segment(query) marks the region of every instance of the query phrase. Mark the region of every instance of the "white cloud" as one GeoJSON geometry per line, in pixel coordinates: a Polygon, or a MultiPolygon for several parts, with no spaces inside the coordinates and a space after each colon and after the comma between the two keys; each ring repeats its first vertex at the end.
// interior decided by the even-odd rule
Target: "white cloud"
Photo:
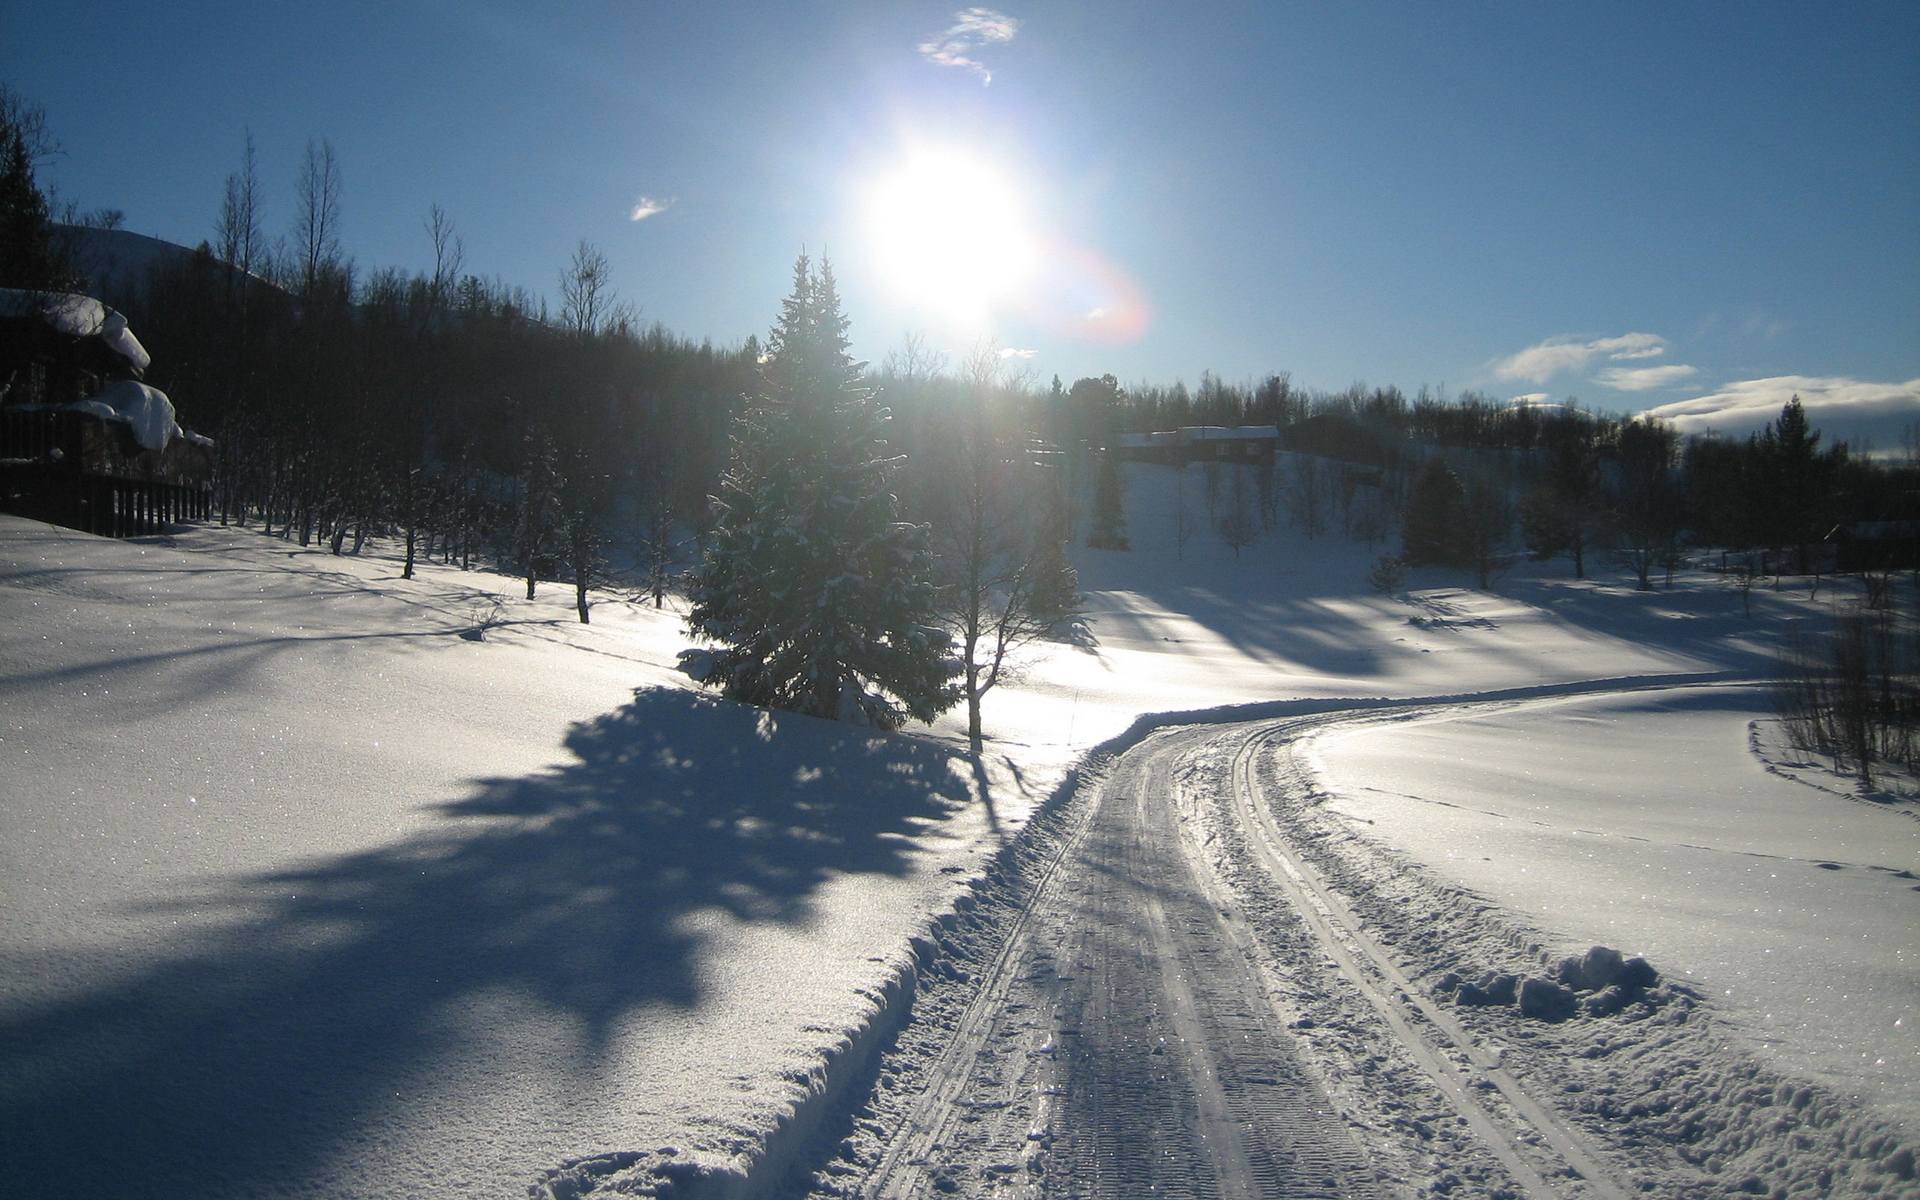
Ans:
{"type": "Polygon", "coordinates": [[[1682,435],[1713,432],[1742,438],[1777,418],[1781,409],[1795,395],[1799,396],[1812,425],[1822,431],[1828,441],[1848,441],[1858,446],[1869,440],[1882,451],[1899,445],[1903,434],[1920,422],[1920,378],[1902,383],[1872,383],[1841,377],[1781,376],[1730,383],[1711,394],[1647,409],[1645,414],[1670,422],[1682,435]]]}
{"type": "Polygon", "coordinates": [[[1615,390],[1639,392],[1669,386],[1698,374],[1697,369],[1689,365],[1671,364],[1662,366],[1632,369],[1626,368],[1610,368],[1599,373],[1595,378],[1598,383],[1615,390]]]}
{"type": "Polygon", "coordinates": [[[1510,404],[1520,407],[1545,404],[1551,400],[1551,394],[1543,392],[1537,392],[1513,396],[1509,400],[1510,404]]]}
{"type": "Polygon", "coordinates": [[[1493,370],[1496,377],[1502,379],[1521,379],[1536,383],[1544,383],[1553,376],[1566,371],[1582,370],[1597,359],[1630,360],[1657,357],[1666,352],[1667,340],[1655,334],[1631,332],[1620,336],[1584,341],[1566,338],[1551,338],[1494,363],[1493,370]]]}
{"type": "Polygon", "coordinates": [[[1596,353],[1602,353],[1615,360],[1657,357],[1665,353],[1667,345],[1666,340],[1656,335],[1645,333],[1629,333],[1618,337],[1600,339],[1587,344],[1588,348],[1596,353]]]}
{"type": "Polygon", "coordinates": [[[1032,359],[1039,352],[1035,349],[1003,348],[998,351],[999,357],[1004,360],[1017,358],[1022,359],[1032,359]]]}
{"type": "Polygon", "coordinates": [[[666,211],[677,202],[674,198],[659,199],[641,194],[637,199],[630,213],[630,220],[637,222],[666,211]]]}
{"type": "Polygon", "coordinates": [[[985,46],[1013,41],[1022,22],[989,8],[975,7],[956,12],[954,25],[935,38],[919,45],[917,49],[927,60],[941,66],[957,67],[973,71],[981,78],[983,85],[991,82],[991,70],[970,55],[985,46]]]}

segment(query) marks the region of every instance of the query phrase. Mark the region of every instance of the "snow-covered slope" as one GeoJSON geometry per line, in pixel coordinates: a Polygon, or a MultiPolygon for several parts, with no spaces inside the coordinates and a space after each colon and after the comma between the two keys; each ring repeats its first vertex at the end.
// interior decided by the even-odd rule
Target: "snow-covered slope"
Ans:
{"type": "MultiPolygon", "coordinates": [[[[1133,553],[1081,553],[1096,645],[1036,652],[1021,683],[987,697],[987,754],[968,760],[957,713],[912,737],[877,738],[806,719],[767,716],[702,699],[670,667],[686,642],[678,616],[606,600],[583,629],[559,588],[527,603],[514,580],[434,567],[404,582],[390,556],[332,557],[243,530],[192,529],[172,538],[116,543],[0,516],[0,965],[0,1174],[139,1195],[501,1195],[570,1160],[672,1146],[681,1157],[740,1167],[819,1080],[821,1059],[866,1028],[917,933],[1087,750],[1147,714],[1306,696],[1436,695],[1594,679],[1763,670],[1769,630],[1806,600],[1756,591],[1749,619],[1737,594],[1700,579],[1655,594],[1518,574],[1489,595],[1450,575],[1417,576],[1404,599],[1367,593],[1368,549],[1274,531],[1235,557],[1202,530],[1180,551],[1151,514],[1172,474],[1147,467],[1133,473],[1133,553]]],[[[1714,749],[1747,772],[1744,744],[1714,749]]],[[[1570,728],[1541,716],[1536,741],[1570,728]]],[[[1758,936],[1725,961],[1764,955],[1758,936]]]]}
{"type": "Polygon", "coordinates": [[[955,875],[986,842],[970,775],[945,747],[722,705],[683,689],[663,666],[683,643],[676,618],[609,604],[582,630],[560,594],[505,605],[504,623],[469,641],[512,581],[438,571],[402,584],[390,560],[335,559],[246,532],[201,529],[169,541],[114,542],[0,516],[0,907],[9,914],[0,948],[0,1177],[132,1195],[515,1195],[542,1170],[596,1151],[665,1146],[745,1156],[790,1108],[826,1052],[869,1019],[911,932],[955,890],[955,875]]]}

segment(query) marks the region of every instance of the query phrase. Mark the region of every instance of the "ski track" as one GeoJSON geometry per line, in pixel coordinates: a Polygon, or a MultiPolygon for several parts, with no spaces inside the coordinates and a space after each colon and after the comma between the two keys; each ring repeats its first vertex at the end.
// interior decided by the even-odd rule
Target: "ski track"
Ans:
{"type": "MultiPolygon", "coordinates": [[[[1228,724],[1179,725],[1151,734],[1088,777],[1061,806],[1036,820],[975,894],[923,947],[915,1016],[880,1062],[874,1088],[829,1160],[796,1188],[815,1197],[905,1200],[951,1194],[1016,1198],[1488,1196],[1494,1200],[1621,1200],[1630,1195],[1890,1196],[1918,1200],[1912,1141],[1900,1130],[1816,1088],[1775,1076],[1735,1046],[1692,990],[1665,982],[1617,1014],[1552,1022],[1523,1018],[1512,1006],[1456,1006],[1450,979],[1497,973],[1547,976],[1550,936],[1364,839],[1322,809],[1311,769],[1294,757],[1295,743],[1335,724],[1402,719],[1437,708],[1423,700],[1228,724]]],[[[1508,695],[1445,702],[1493,709],[1526,702],[1508,695]]]]}

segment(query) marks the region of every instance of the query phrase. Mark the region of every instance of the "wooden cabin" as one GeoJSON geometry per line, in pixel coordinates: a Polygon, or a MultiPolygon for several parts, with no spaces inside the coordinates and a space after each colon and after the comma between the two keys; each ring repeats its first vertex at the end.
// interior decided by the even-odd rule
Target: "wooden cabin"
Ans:
{"type": "Polygon", "coordinates": [[[1835,527],[1823,541],[1834,551],[1834,570],[1844,573],[1872,571],[1911,570],[1920,567],[1920,524],[1912,521],[1883,520],[1844,523],[1835,527]]]}
{"type": "Polygon", "coordinates": [[[213,461],[211,441],[182,428],[167,396],[140,381],[151,360],[121,315],[92,297],[74,294],[0,289],[0,510],[105,536],[120,537],[155,533],[171,522],[209,517],[211,510],[213,461]]]}
{"type": "Polygon", "coordinates": [[[1233,427],[1197,426],[1168,431],[1116,435],[1111,448],[1123,459],[1171,465],[1205,461],[1272,464],[1278,447],[1280,430],[1274,425],[1233,427]]]}

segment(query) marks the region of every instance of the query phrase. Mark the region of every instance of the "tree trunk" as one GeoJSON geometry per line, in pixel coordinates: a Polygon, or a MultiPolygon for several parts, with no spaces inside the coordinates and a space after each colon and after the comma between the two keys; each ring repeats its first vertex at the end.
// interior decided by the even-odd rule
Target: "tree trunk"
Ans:
{"type": "Polygon", "coordinates": [[[985,688],[980,685],[981,669],[978,660],[979,635],[977,630],[970,629],[965,642],[963,659],[966,681],[965,687],[968,710],[968,735],[970,743],[977,748],[983,741],[981,713],[981,702],[985,688]]]}

